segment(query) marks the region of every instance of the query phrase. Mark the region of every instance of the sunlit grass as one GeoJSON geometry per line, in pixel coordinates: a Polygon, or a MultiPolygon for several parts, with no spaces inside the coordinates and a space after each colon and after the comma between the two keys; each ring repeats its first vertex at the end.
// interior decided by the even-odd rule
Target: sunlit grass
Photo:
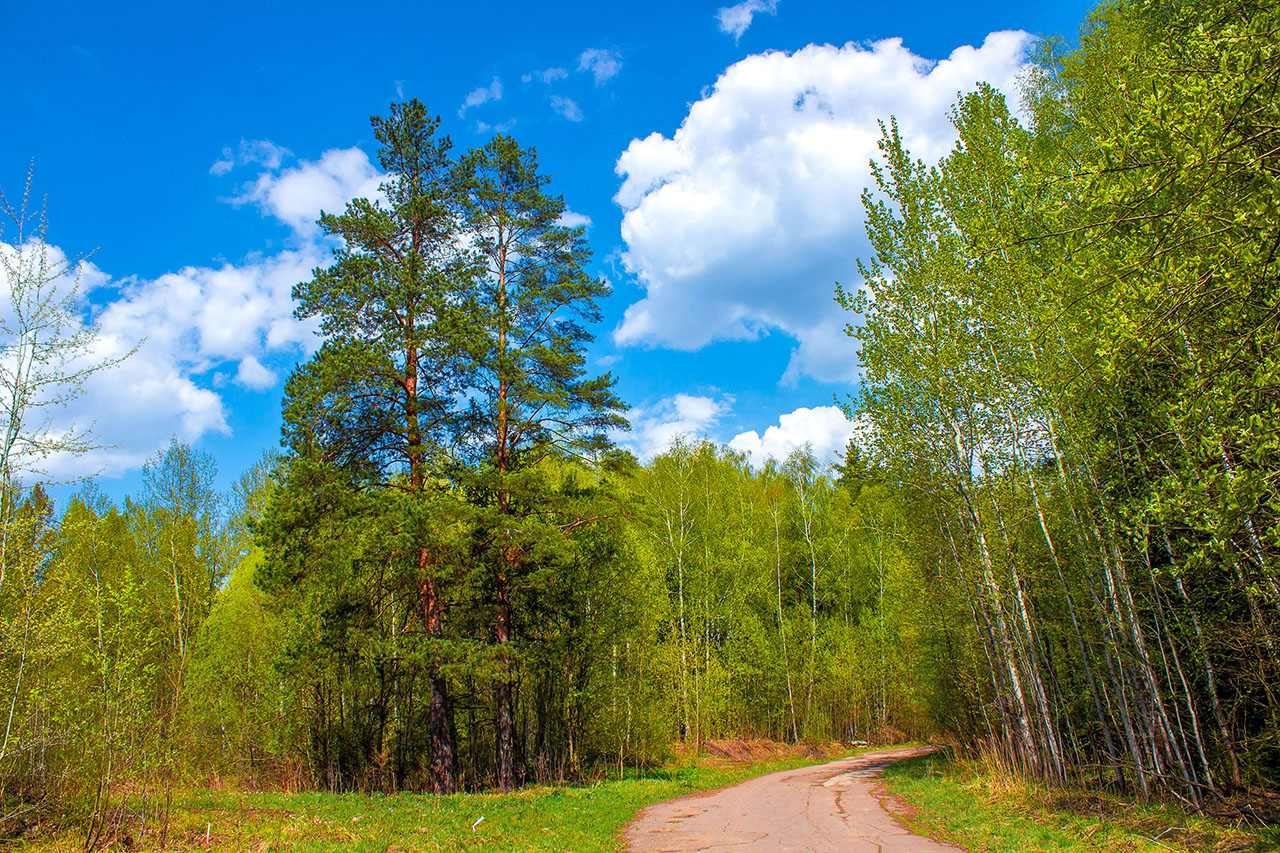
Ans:
{"type": "Polygon", "coordinates": [[[1064,850],[1147,851],[1236,851],[1277,849],[1275,839],[1190,814],[1169,805],[1140,803],[1095,792],[1046,788],[1008,774],[997,772],[978,762],[953,761],[936,755],[900,762],[885,770],[885,787],[913,807],[913,813],[903,819],[912,828],[961,845],[971,851],[995,853],[1029,853],[1064,850]]]}
{"type": "MultiPolygon", "coordinates": [[[[458,794],[444,797],[410,794],[380,795],[309,793],[298,794],[199,790],[175,792],[165,849],[338,851],[614,851],[623,849],[619,831],[643,806],[695,791],[732,784],[760,774],[812,764],[818,759],[793,758],[749,765],[721,766],[679,766],[646,772],[641,778],[608,779],[585,785],[535,786],[510,794],[458,794]]],[[[34,848],[52,851],[82,849],[84,838],[69,834],[34,848]]],[[[160,839],[154,832],[141,839],[141,848],[154,848],[160,839]]]]}

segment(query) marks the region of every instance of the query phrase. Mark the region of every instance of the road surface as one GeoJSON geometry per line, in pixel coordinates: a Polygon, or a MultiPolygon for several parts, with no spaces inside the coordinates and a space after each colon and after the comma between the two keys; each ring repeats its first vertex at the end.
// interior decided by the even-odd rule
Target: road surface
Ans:
{"type": "Polygon", "coordinates": [[[709,853],[752,851],[840,851],[844,853],[950,853],[962,849],[911,833],[882,807],[873,790],[885,765],[931,751],[927,748],[881,750],[824,764],[765,775],[719,791],[695,794],[645,808],[624,832],[630,850],[636,853],[673,853],[677,851],[705,851],[709,853]]]}

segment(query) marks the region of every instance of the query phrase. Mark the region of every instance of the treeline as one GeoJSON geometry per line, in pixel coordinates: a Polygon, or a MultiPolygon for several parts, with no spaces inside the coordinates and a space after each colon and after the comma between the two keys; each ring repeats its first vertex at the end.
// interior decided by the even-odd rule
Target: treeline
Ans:
{"type": "MultiPolygon", "coordinates": [[[[219,589],[248,546],[244,528],[223,523],[223,499],[213,489],[214,464],[210,458],[176,442],[144,467],[144,494],[119,508],[88,486],[57,516],[43,488],[7,495],[0,567],[0,672],[3,678],[3,737],[0,741],[0,805],[7,834],[49,819],[81,821],[91,847],[104,825],[121,821],[126,810],[143,809],[142,823],[163,809],[164,796],[187,766],[188,732],[229,727],[234,736],[261,723],[240,715],[234,696],[210,703],[224,689],[214,662],[222,657],[217,627],[242,594],[234,585],[219,589]],[[131,805],[123,801],[124,788],[137,795],[131,805]]],[[[260,653],[257,659],[228,661],[228,668],[261,672],[271,661],[260,653]]],[[[266,639],[251,623],[253,640],[240,650],[261,649],[266,639]]],[[[261,729],[259,743],[269,749],[277,732],[261,729]]]]}
{"type": "Polygon", "coordinates": [[[1280,776],[1279,651],[1280,619],[1280,399],[1278,251],[1280,247],[1280,10],[1270,3],[1162,1],[1106,4],[1093,15],[1073,51],[1046,44],[1025,85],[1026,120],[1012,116],[1001,95],[986,87],[963,97],[953,111],[960,142],[936,167],[913,160],[892,124],[884,128],[875,192],[864,196],[873,255],[861,266],[867,288],[838,294],[866,320],[852,329],[867,374],[856,407],[866,420],[875,459],[920,502],[913,534],[929,534],[936,563],[946,568],[971,619],[985,669],[981,694],[987,740],[1013,763],[1049,780],[1093,779],[1129,790],[1173,796],[1197,808],[1241,787],[1274,787],[1280,776]]]}
{"type": "Polygon", "coordinates": [[[501,676],[512,678],[513,770],[519,783],[578,777],[611,766],[625,773],[667,758],[673,743],[745,735],[784,740],[893,740],[971,728],[981,669],[946,577],[921,571],[897,492],[857,460],[829,473],[806,451],[757,471],[728,449],[680,440],[646,466],[620,456],[610,465],[544,460],[539,474],[555,502],[592,521],[533,557],[510,598],[510,631],[501,649],[491,626],[495,607],[475,518],[430,519],[441,620],[433,633],[425,619],[417,551],[403,546],[406,505],[301,458],[273,457],[246,474],[231,496],[215,493],[213,460],[177,442],[146,464],[143,495],[118,507],[88,487],[57,513],[38,487],[14,506],[3,590],[5,732],[0,771],[7,828],[54,819],[112,839],[126,826],[139,837],[161,838],[172,789],[227,776],[247,785],[336,790],[433,790],[432,689],[448,696],[446,723],[459,790],[500,786],[501,676]],[[279,543],[285,535],[309,540],[291,553],[279,543]]]}
{"type": "MultiPolygon", "coordinates": [[[[679,442],[643,468],[624,456],[599,465],[543,460],[539,471],[548,504],[589,522],[546,542],[529,557],[506,602],[492,592],[494,566],[484,560],[483,523],[451,518],[451,535],[433,520],[441,624],[428,631],[415,565],[396,569],[396,514],[344,483],[308,482],[323,513],[292,534],[317,537],[306,574],[290,570],[286,584],[267,575],[285,569],[269,544],[257,577],[279,617],[289,622],[279,669],[290,684],[307,731],[300,751],[316,785],[337,789],[422,789],[431,787],[433,666],[439,667],[459,788],[501,787],[504,702],[511,702],[513,770],[517,783],[572,777],[599,765],[642,766],[667,757],[670,744],[749,734],[789,741],[926,736],[957,707],[962,680],[942,676],[957,660],[954,635],[963,617],[905,557],[898,506],[887,488],[850,475],[836,481],[806,452],[755,473],[743,458],[709,444],[679,442]],[[494,614],[507,606],[507,635],[494,632],[494,614]],[[503,675],[511,678],[511,697],[495,686],[503,675]]],[[[280,485],[266,512],[269,520],[289,488],[280,485]]],[[[299,499],[290,495],[287,512],[294,518],[299,499]]]]}
{"type": "Polygon", "coordinates": [[[610,442],[626,424],[610,378],[586,375],[584,352],[606,285],[583,272],[588,256],[582,229],[563,227],[564,201],[547,193],[533,153],[504,136],[458,157],[420,104],[413,100],[372,121],[386,178],[376,196],[319,219],[336,246],[334,261],[294,288],[298,317],[317,320],[325,343],[285,384],[283,448],[247,473],[232,496],[215,494],[213,461],[177,441],[143,468],[143,494],[117,507],[89,487],[57,512],[41,488],[5,490],[0,561],[0,682],[6,731],[0,746],[0,817],[10,830],[48,818],[83,826],[90,848],[126,826],[163,843],[170,792],[223,774],[259,785],[362,791],[508,789],[533,781],[579,777],[586,770],[645,767],[668,756],[671,744],[746,733],[784,739],[895,739],[953,727],[978,662],[957,631],[964,621],[930,566],[918,570],[897,489],[851,454],[839,478],[805,451],[755,472],[742,457],[708,444],[680,442],[644,466],[610,442]]]}

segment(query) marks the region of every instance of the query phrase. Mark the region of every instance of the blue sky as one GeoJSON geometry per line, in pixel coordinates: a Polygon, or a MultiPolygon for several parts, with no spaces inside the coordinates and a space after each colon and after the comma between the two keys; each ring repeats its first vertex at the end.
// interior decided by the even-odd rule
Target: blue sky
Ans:
{"type": "Polygon", "coordinates": [[[0,188],[15,195],[34,156],[37,192],[48,198],[49,241],[73,257],[94,251],[85,278],[104,353],[144,343],[120,368],[97,376],[61,422],[93,423],[106,448],[85,458],[52,460],[51,473],[63,477],[101,469],[103,489],[117,496],[137,490],[140,462],[175,434],[214,454],[225,486],[278,439],[282,380],[316,344],[309,330],[290,319],[289,287],[328,254],[312,224],[316,214],[377,186],[368,118],[402,97],[417,97],[439,115],[459,150],[480,144],[498,128],[537,148],[543,168],[575,214],[586,218],[596,271],[615,286],[591,352],[595,369],[613,369],[637,429],[627,441],[644,455],[681,430],[731,443],[758,459],[809,439],[820,451],[842,445],[849,426],[830,405],[857,386],[856,354],[830,296],[834,280],[856,283],[852,259],[866,253],[858,199],[877,134],[875,118],[897,115],[913,148],[932,160],[952,144],[945,112],[959,90],[982,78],[1011,92],[1034,35],[1075,35],[1089,3],[834,3],[791,0],[706,3],[267,4],[35,3],[0,0],[0,73],[9,84],[0,139],[0,188]]]}

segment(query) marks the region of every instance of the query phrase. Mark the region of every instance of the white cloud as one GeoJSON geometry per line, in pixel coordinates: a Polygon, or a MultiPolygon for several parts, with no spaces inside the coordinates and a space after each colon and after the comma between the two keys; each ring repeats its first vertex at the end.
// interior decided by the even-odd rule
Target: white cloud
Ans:
{"type": "Polygon", "coordinates": [[[578,104],[573,100],[569,98],[556,95],[551,95],[550,102],[552,109],[566,119],[572,122],[580,122],[583,118],[583,114],[578,104]]]}
{"type": "Polygon", "coordinates": [[[0,241],[0,327],[13,328],[15,316],[10,296],[12,285],[10,273],[26,281],[42,280],[51,282],[51,286],[59,298],[69,298],[72,289],[78,287],[81,297],[109,283],[110,277],[89,260],[72,258],[57,246],[29,239],[20,247],[0,241]]]}
{"type": "Polygon", "coordinates": [[[485,134],[491,131],[496,134],[503,134],[507,133],[516,126],[517,121],[514,117],[509,119],[492,125],[483,121],[476,122],[475,131],[478,134],[485,134]]]}
{"type": "Polygon", "coordinates": [[[589,216],[568,210],[567,210],[555,221],[558,226],[567,228],[590,227],[592,222],[589,216]]]}
{"type": "Polygon", "coordinates": [[[311,243],[305,248],[222,267],[187,267],[152,280],[124,281],[118,298],[98,310],[94,358],[115,359],[137,345],[137,351],[119,365],[93,375],[85,385],[85,393],[60,415],[59,423],[93,425],[94,434],[107,448],[80,458],[50,459],[49,472],[65,478],[104,469],[111,474],[138,465],[173,435],[194,443],[206,434],[231,432],[216,369],[238,363],[236,382],[257,392],[275,385],[275,374],[261,363],[269,356],[289,362],[314,351],[320,342],[313,323],[294,320],[291,288],[327,260],[321,247],[311,243]]]}
{"type": "Polygon", "coordinates": [[[728,442],[730,447],[748,455],[753,464],[760,465],[770,458],[783,462],[791,452],[807,444],[821,462],[830,462],[840,460],[850,437],[855,433],[855,422],[848,419],[842,410],[834,406],[823,406],[811,408],[802,407],[780,416],[778,424],[769,426],[763,436],[753,430],[741,433],[728,442]]]}
{"type": "Polygon", "coordinates": [[[550,84],[558,80],[564,79],[568,77],[568,71],[562,67],[553,67],[542,70],[535,71],[522,75],[522,82],[527,84],[535,80],[537,80],[544,84],[550,84]]]}
{"type": "Polygon", "coordinates": [[[733,35],[735,42],[741,37],[750,26],[756,13],[764,12],[775,15],[778,0],[746,0],[735,5],[719,8],[716,14],[720,30],[725,33],[733,35]]]}
{"type": "Polygon", "coordinates": [[[382,175],[362,149],[354,148],[326,150],[318,161],[301,161],[297,166],[279,171],[272,169],[245,186],[240,195],[231,200],[235,203],[255,202],[268,214],[284,222],[301,234],[313,233],[320,212],[341,213],[350,199],[360,197],[377,198],[382,175]]]}
{"type": "MultiPolygon", "coordinates": [[[[828,308],[828,316],[809,326],[801,327],[797,333],[798,340],[780,382],[783,386],[794,386],[802,376],[808,376],[822,381],[837,382],[857,382],[861,376],[861,367],[857,358],[856,344],[845,332],[846,323],[854,318],[838,309],[832,302],[828,308]]],[[[822,298],[832,299],[830,292],[821,294],[822,298]]]]}
{"type": "Polygon", "coordinates": [[[959,47],[947,59],[933,63],[909,52],[897,38],[863,45],[811,45],[795,53],[773,52],[751,56],[729,67],[669,138],[658,133],[633,140],[617,161],[616,172],[624,179],[614,199],[623,209],[624,263],[646,289],[645,297],[629,307],[614,336],[618,345],[646,343],[694,351],[714,340],[751,339],[767,330],[779,330],[798,339],[786,377],[805,375],[828,381],[853,381],[857,375],[853,347],[840,330],[846,319],[831,301],[835,282],[856,285],[855,257],[867,255],[860,195],[870,182],[868,162],[877,155],[878,121],[896,115],[904,139],[915,155],[930,162],[947,153],[955,138],[946,112],[959,93],[984,80],[1012,94],[1032,37],[1022,31],[991,33],[981,47],[959,47]]]}
{"type": "Polygon", "coordinates": [[[622,63],[616,50],[591,48],[583,52],[579,58],[578,70],[590,72],[594,75],[595,85],[601,85],[621,71],[622,63]]]}
{"type": "Polygon", "coordinates": [[[622,442],[631,445],[642,459],[647,460],[664,451],[677,436],[685,436],[692,439],[707,437],[731,404],[732,399],[692,395],[680,393],[649,407],[635,407],[630,418],[634,430],[631,434],[622,438],[622,442]]]}
{"type": "Polygon", "coordinates": [[[274,386],[277,380],[275,373],[264,367],[256,357],[249,355],[241,360],[237,372],[236,381],[245,387],[252,390],[261,391],[268,389],[274,386]]]}
{"type": "Polygon", "coordinates": [[[478,106],[490,101],[496,101],[502,99],[503,91],[500,80],[495,76],[488,86],[475,88],[467,95],[458,113],[459,117],[463,117],[468,109],[478,106]]]}
{"type": "MultiPolygon", "coordinates": [[[[137,348],[126,361],[90,376],[80,397],[54,418],[53,431],[90,426],[100,444],[109,446],[82,457],[53,457],[43,466],[52,477],[67,478],[135,468],[174,435],[193,443],[209,433],[230,433],[224,396],[229,373],[240,387],[259,392],[276,386],[278,373],[270,364],[285,367],[314,352],[320,343],[316,323],[293,318],[292,287],[330,260],[329,246],[313,224],[321,209],[340,211],[353,196],[376,196],[381,176],[359,148],[328,151],[318,160],[280,171],[281,160],[267,156],[257,161],[268,167],[234,202],[253,202],[294,229],[297,246],[270,256],[251,256],[241,263],[185,267],[150,280],[120,279],[112,299],[95,307],[96,332],[90,358],[95,361],[113,360],[137,348]]],[[[86,291],[100,288],[111,279],[89,264],[81,278],[86,291]]],[[[50,246],[51,256],[63,257],[58,249],[50,246]]],[[[14,250],[0,242],[0,253],[14,250]]]]}

